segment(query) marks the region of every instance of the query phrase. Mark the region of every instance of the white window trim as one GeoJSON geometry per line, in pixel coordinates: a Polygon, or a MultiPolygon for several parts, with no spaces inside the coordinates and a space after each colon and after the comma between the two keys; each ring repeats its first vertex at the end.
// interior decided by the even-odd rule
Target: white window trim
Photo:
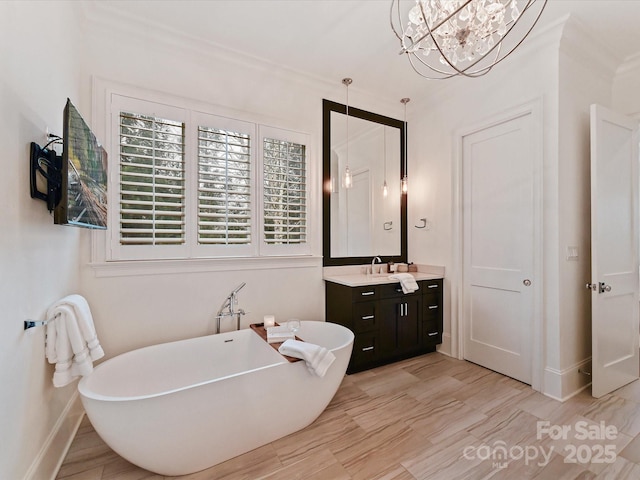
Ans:
{"type": "MultiPolygon", "coordinates": [[[[319,158],[313,135],[296,131],[285,122],[258,114],[250,114],[227,107],[207,104],[203,102],[123,84],[94,76],[93,83],[92,126],[98,137],[111,143],[113,124],[110,117],[112,95],[118,95],[160,104],[197,111],[214,112],[218,115],[259,125],[267,123],[275,128],[306,136],[308,177],[307,184],[307,247],[304,252],[259,255],[259,248],[250,256],[237,256],[181,258],[111,260],[110,230],[91,230],[90,266],[98,277],[217,271],[248,270],[279,268],[314,268],[321,267],[320,240],[318,236],[318,224],[321,217],[319,181],[322,167],[313,163],[312,158],[319,158]],[[317,198],[316,203],[311,200],[317,198]]],[[[109,151],[109,162],[113,162],[118,153],[109,151]]],[[[262,231],[255,229],[256,238],[261,241],[262,231]]],[[[257,195],[256,209],[263,200],[257,195]]],[[[109,208],[110,216],[114,209],[109,208]]],[[[261,215],[256,216],[261,222],[261,215]]],[[[112,184],[117,183],[110,179],[112,184]]]]}

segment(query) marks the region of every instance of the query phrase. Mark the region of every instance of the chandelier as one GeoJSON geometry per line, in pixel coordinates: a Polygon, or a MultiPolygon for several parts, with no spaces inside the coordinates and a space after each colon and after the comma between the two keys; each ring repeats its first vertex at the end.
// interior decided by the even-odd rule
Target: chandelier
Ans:
{"type": "Polygon", "coordinates": [[[517,48],[533,29],[546,5],[547,0],[416,0],[413,7],[401,8],[401,0],[392,0],[390,16],[391,26],[401,45],[401,54],[406,54],[414,70],[421,76],[431,79],[445,79],[460,75],[468,77],[477,77],[488,73],[491,68],[509,55],[517,48]]]}

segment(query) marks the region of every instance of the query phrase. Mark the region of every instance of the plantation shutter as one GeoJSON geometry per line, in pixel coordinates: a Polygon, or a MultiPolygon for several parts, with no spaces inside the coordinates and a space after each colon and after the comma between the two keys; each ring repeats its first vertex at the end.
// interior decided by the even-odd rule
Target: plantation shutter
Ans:
{"type": "Polygon", "coordinates": [[[308,201],[307,178],[308,173],[307,150],[308,136],[261,125],[262,159],[262,220],[263,254],[308,254],[308,201]]]}
{"type": "Polygon", "coordinates": [[[120,112],[120,219],[120,245],[180,245],[185,243],[185,164],[184,160],[185,138],[185,126],[182,122],[136,113],[120,112]]]}
{"type": "Polygon", "coordinates": [[[197,236],[199,244],[218,245],[251,245],[251,139],[249,134],[217,128],[198,126],[198,205],[197,236]]]}

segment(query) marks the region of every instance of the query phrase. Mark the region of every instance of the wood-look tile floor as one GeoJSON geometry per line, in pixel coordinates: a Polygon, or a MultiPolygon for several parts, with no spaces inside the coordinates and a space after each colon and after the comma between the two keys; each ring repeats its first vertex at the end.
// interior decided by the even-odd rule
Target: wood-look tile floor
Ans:
{"type": "MultiPolygon", "coordinates": [[[[438,353],[433,353],[346,377],[326,411],[309,427],[250,452],[203,471],[178,478],[197,480],[222,479],[235,480],[280,479],[330,480],[497,479],[581,479],[640,479],[640,380],[598,400],[591,397],[589,389],[563,403],[550,399],[519,382],[471,363],[454,359],[438,353]]],[[[56,478],[60,480],[161,479],[165,477],[140,469],[118,456],[101,440],[85,417],[56,478]]]]}

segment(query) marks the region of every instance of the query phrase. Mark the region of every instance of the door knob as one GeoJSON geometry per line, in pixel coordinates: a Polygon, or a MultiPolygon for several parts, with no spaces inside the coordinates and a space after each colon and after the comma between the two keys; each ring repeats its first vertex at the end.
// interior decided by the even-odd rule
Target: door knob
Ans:
{"type": "Polygon", "coordinates": [[[523,282],[524,285],[527,286],[527,287],[531,285],[531,280],[529,279],[525,279],[523,282]]]}
{"type": "Polygon", "coordinates": [[[599,293],[611,292],[612,288],[611,286],[606,284],[603,282],[599,282],[599,293]]]}

